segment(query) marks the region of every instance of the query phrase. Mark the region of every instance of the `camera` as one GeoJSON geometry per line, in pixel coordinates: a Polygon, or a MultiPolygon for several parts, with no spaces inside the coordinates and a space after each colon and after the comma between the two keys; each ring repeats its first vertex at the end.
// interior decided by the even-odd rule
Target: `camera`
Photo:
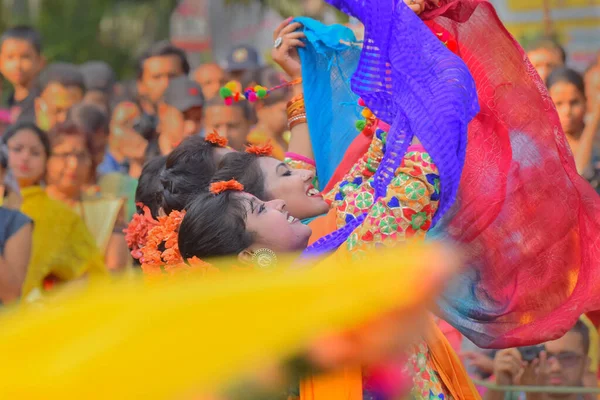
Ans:
{"type": "Polygon", "coordinates": [[[149,115],[144,113],[134,122],[133,129],[140,134],[144,138],[149,141],[155,138],[158,125],[158,118],[153,115],[149,115]]]}
{"type": "Polygon", "coordinates": [[[540,345],[536,346],[529,346],[517,348],[520,353],[523,360],[523,361],[530,362],[534,360],[539,357],[541,352],[546,350],[544,345],[540,345]]]}

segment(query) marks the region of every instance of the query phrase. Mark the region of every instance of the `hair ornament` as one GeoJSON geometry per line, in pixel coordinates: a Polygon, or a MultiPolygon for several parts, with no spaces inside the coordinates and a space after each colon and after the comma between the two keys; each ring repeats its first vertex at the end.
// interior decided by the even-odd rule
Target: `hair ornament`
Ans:
{"type": "Polygon", "coordinates": [[[268,142],[262,145],[247,145],[246,148],[245,152],[251,154],[253,154],[260,157],[267,157],[272,156],[273,151],[274,147],[269,140],[268,142]]]}
{"type": "Polygon", "coordinates": [[[240,191],[240,192],[244,190],[244,186],[240,183],[234,179],[230,179],[232,180],[226,181],[215,182],[210,185],[209,191],[213,194],[217,195],[226,191],[240,191]]]}
{"type": "Polygon", "coordinates": [[[285,81],[279,85],[271,88],[270,89],[260,85],[248,88],[242,91],[240,82],[232,81],[229,82],[219,90],[219,94],[223,98],[226,105],[232,105],[234,102],[238,102],[242,100],[246,100],[251,103],[252,103],[265,98],[272,92],[279,89],[292,86],[302,82],[302,78],[298,78],[291,81],[285,81]]]}
{"type": "Polygon", "coordinates": [[[224,148],[228,145],[228,139],[220,135],[219,134],[216,130],[214,130],[209,134],[205,137],[205,141],[219,147],[224,148]]]}
{"type": "Polygon", "coordinates": [[[181,264],[183,260],[179,251],[178,242],[178,235],[179,227],[185,215],[185,211],[173,211],[167,216],[158,217],[158,222],[148,233],[146,244],[141,250],[142,256],[140,260],[142,264],[142,268],[145,273],[162,272],[161,267],[165,265],[174,265],[181,264]],[[164,245],[164,250],[161,251],[161,245],[164,245]]]}
{"type": "Polygon", "coordinates": [[[152,216],[149,208],[141,203],[136,203],[136,206],[141,207],[143,211],[143,214],[135,213],[127,228],[123,230],[128,247],[133,258],[140,260],[142,257],[142,250],[146,245],[149,233],[152,228],[159,224],[152,216]]]}

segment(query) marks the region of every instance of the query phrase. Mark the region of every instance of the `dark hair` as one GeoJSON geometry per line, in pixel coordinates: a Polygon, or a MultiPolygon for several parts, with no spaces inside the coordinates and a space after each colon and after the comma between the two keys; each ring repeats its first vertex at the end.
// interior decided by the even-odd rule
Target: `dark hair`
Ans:
{"type": "Polygon", "coordinates": [[[234,179],[241,183],[244,187],[244,191],[251,194],[264,201],[268,201],[265,189],[265,181],[264,176],[258,162],[259,157],[253,154],[241,152],[233,152],[225,155],[219,164],[219,168],[214,176],[213,181],[226,181],[234,179]]]}
{"type": "Polygon", "coordinates": [[[40,93],[44,91],[50,83],[58,83],[66,87],[78,87],[85,93],[85,89],[84,76],[78,67],[73,64],[61,62],[57,62],[51,64],[41,72],[39,79],[39,85],[40,93]]]}
{"type": "Polygon", "coordinates": [[[205,141],[201,136],[193,136],[186,139],[169,154],[166,160],[165,168],[160,175],[160,182],[162,185],[162,206],[167,214],[174,210],[183,210],[194,197],[199,193],[206,192],[213,175],[216,170],[216,165],[214,157],[214,145],[205,141]]]}
{"type": "Polygon", "coordinates": [[[75,105],[69,110],[67,120],[73,123],[80,130],[89,135],[93,135],[100,131],[108,135],[109,131],[109,118],[100,108],[94,105],[81,103],[75,105]]]}
{"type": "Polygon", "coordinates": [[[41,54],[42,50],[42,38],[40,33],[34,28],[30,26],[26,25],[19,25],[10,28],[4,31],[0,38],[0,48],[7,39],[16,39],[26,41],[31,44],[38,54],[41,54]]]}
{"type": "MultiPolygon", "coordinates": [[[[135,196],[136,203],[142,203],[149,208],[153,217],[156,218],[162,205],[162,193],[163,187],[159,178],[162,171],[164,170],[167,157],[165,156],[160,156],[152,159],[145,164],[142,170],[138,183],[135,196]]],[[[138,213],[142,213],[142,208],[138,207],[138,213]]]]}
{"type": "Polygon", "coordinates": [[[572,84],[585,96],[585,85],[584,80],[581,74],[574,70],[569,68],[561,67],[554,70],[548,77],[546,81],[546,85],[549,90],[556,84],[560,82],[566,82],[572,84]]]}
{"type": "MultiPolygon", "coordinates": [[[[252,121],[256,120],[254,109],[248,102],[244,101],[235,102],[231,105],[226,107],[233,107],[241,109],[246,120],[252,121]]],[[[205,115],[209,108],[216,107],[226,106],[222,98],[217,95],[212,98],[207,100],[203,107],[203,111],[205,115]]]]}
{"type": "Polygon", "coordinates": [[[142,78],[145,61],[152,57],[177,56],[180,60],[182,69],[185,75],[188,75],[190,71],[190,66],[185,52],[181,49],[175,46],[169,41],[161,41],[154,44],[139,56],[136,62],[136,71],[138,80],[142,78]]]}
{"type": "Polygon", "coordinates": [[[561,57],[563,63],[566,63],[567,55],[565,50],[554,38],[543,37],[531,43],[527,47],[527,51],[528,53],[532,51],[544,49],[544,50],[555,51],[559,53],[561,57]]]}
{"type": "Polygon", "coordinates": [[[33,122],[27,121],[22,121],[24,122],[19,122],[9,127],[5,132],[2,137],[2,143],[7,144],[10,139],[18,133],[23,130],[29,130],[33,132],[38,138],[42,144],[47,158],[49,158],[51,154],[51,146],[49,137],[47,133],[40,128],[33,122]]]}
{"type": "Polygon", "coordinates": [[[589,353],[590,343],[590,334],[589,329],[585,323],[580,319],[577,322],[570,330],[570,332],[579,333],[582,337],[582,343],[585,354],[589,353]]]}
{"type": "MultiPolygon", "coordinates": [[[[76,124],[71,121],[66,121],[66,122],[55,125],[49,132],[50,143],[52,147],[60,143],[63,138],[68,137],[82,137],[85,141],[86,148],[89,154],[92,161],[93,149],[92,142],[93,138],[91,133],[88,133],[80,129],[76,124]]],[[[95,169],[95,164],[94,166],[92,162],[92,169],[95,169]]]]}
{"type": "Polygon", "coordinates": [[[248,200],[244,199],[239,192],[228,191],[217,195],[210,193],[204,193],[197,196],[188,207],[184,218],[179,229],[178,241],[179,249],[183,258],[188,259],[195,256],[202,259],[230,255],[236,255],[251,245],[254,241],[254,235],[246,230],[247,211],[246,206],[248,200]]]}

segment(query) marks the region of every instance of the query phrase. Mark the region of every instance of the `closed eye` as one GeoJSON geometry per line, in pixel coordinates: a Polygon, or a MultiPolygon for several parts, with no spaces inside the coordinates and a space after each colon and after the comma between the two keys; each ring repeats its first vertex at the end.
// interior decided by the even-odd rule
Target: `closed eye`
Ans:
{"type": "Polygon", "coordinates": [[[277,173],[282,176],[291,176],[292,174],[292,172],[288,165],[284,163],[280,163],[277,167],[277,173]]]}

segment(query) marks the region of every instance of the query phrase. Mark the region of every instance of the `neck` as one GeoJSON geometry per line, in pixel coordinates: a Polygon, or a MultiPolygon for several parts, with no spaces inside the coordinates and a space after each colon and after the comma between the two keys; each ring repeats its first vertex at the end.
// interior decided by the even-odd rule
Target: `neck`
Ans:
{"type": "Polygon", "coordinates": [[[14,100],[18,102],[24,100],[29,94],[30,90],[28,86],[15,86],[14,89],[14,100]]]}
{"type": "Polygon", "coordinates": [[[73,190],[65,191],[60,191],[57,187],[53,185],[49,185],[46,189],[47,192],[50,197],[68,204],[72,204],[77,203],[80,199],[80,191],[74,188],[73,190]]]}

